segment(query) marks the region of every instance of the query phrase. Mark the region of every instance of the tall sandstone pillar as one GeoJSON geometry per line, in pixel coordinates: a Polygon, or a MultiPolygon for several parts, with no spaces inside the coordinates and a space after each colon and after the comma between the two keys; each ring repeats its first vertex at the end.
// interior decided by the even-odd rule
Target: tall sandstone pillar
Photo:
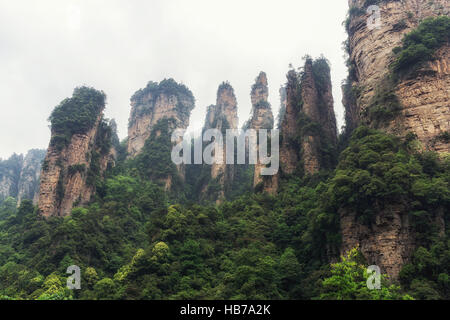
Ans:
{"type": "MultiPolygon", "coordinates": [[[[255,83],[252,87],[251,95],[252,109],[252,116],[249,123],[249,129],[259,130],[262,129],[267,129],[269,130],[273,129],[274,123],[274,119],[271,107],[268,101],[268,97],[269,93],[268,86],[267,77],[265,73],[261,72],[257,78],[255,83]]],[[[258,155],[258,161],[254,169],[254,177],[253,186],[255,187],[262,183],[263,183],[263,177],[261,174],[261,170],[265,165],[259,162],[259,144],[256,150],[258,155]]]]}
{"type": "MultiPolygon", "coordinates": [[[[131,111],[129,121],[127,150],[129,158],[133,158],[141,154],[147,141],[152,137],[158,137],[160,133],[152,131],[165,119],[168,120],[168,130],[167,134],[171,136],[174,130],[179,129],[186,129],[189,125],[190,115],[195,105],[195,100],[191,91],[185,86],[176,82],[172,79],[165,79],[159,83],[151,82],[143,89],[138,90],[131,98],[131,111]]],[[[171,189],[174,176],[169,175],[161,180],[167,190],[171,189]]],[[[185,170],[185,166],[181,164],[176,166],[179,177],[184,181],[185,170]]]]}
{"type": "Polygon", "coordinates": [[[109,163],[114,162],[111,151],[110,145],[112,133],[107,123],[103,119],[103,110],[105,106],[105,95],[101,92],[91,88],[82,87],[75,89],[72,98],[66,99],[54,110],[50,118],[52,122],[51,139],[43,165],[40,177],[40,187],[38,204],[41,215],[45,217],[70,215],[74,206],[87,204],[95,192],[95,183],[97,178],[101,177],[107,168],[109,163]]]}
{"type": "Polygon", "coordinates": [[[161,120],[165,118],[174,120],[174,129],[186,129],[189,125],[189,120],[190,114],[195,105],[195,100],[190,90],[183,85],[176,83],[172,78],[159,83],[151,82],[143,89],[138,90],[131,98],[131,111],[129,119],[128,138],[127,150],[130,157],[134,157],[141,152],[155,125],[161,120]]]}
{"type": "Polygon", "coordinates": [[[309,121],[317,126],[317,130],[313,133],[300,126],[301,133],[302,157],[305,174],[314,174],[327,165],[322,161],[321,148],[325,143],[329,143],[333,145],[337,145],[337,128],[335,115],[334,111],[330,70],[326,61],[322,59],[315,60],[307,59],[305,63],[303,74],[301,81],[301,89],[302,111],[309,121]]]}
{"type": "Polygon", "coordinates": [[[334,148],[337,143],[337,125],[334,111],[330,70],[326,59],[322,58],[314,60],[307,57],[303,70],[299,73],[294,70],[289,71],[287,75],[287,83],[285,89],[285,107],[282,115],[280,129],[280,173],[267,180],[264,187],[265,192],[274,194],[280,186],[280,180],[293,174],[301,174],[312,175],[323,169],[330,168],[330,164],[324,161],[323,146],[327,144],[334,148]]]}
{"type": "MultiPolygon", "coordinates": [[[[211,165],[211,179],[217,184],[219,189],[214,197],[217,203],[219,203],[223,201],[225,197],[225,188],[233,180],[234,174],[234,165],[226,165],[226,129],[238,129],[237,102],[234,90],[230,84],[224,81],[218,88],[216,104],[208,107],[204,128],[204,130],[212,129],[216,129],[222,132],[223,136],[223,163],[219,164],[215,163],[211,165]]],[[[205,186],[203,191],[208,192],[208,186],[205,186]]]]}

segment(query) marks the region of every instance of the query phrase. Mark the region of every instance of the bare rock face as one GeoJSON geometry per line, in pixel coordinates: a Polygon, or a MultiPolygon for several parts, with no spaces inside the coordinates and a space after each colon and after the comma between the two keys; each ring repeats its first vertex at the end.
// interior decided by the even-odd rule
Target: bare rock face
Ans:
{"type": "Polygon", "coordinates": [[[307,59],[305,63],[304,72],[301,84],[301,95],[303,103],[302,111],[308,119],[319,126],[321,132],[303,132],[302,137],[302,159],[304,163],[304,169],[306,174],[313,174],[319,171],[321,167],[321,156],[320,151],[321,145],[326,140],[333,145],[337,145],[337,128],[335,114],[334,112],[331,79],[329,67],[324,60],[316,60],[313,65],[312,59],[307,59]]]}
{"type": "MultiPolygon", "coordinates": [[[[234,174],[233,165],[226,165],[226,140],[225,135],[227,129],[238,129],[237,102],[234,90],[230,84],[224,81],[219,87],[217,95],[216,105],[212,105],[208,107],[205,121],[204,130],[211,129],[217,129],[222,132],[224,138],[223,145],[223,164],[217,164],[215,163],[211,165],[211,179],[217,184],[219,189],[217,193],[214,197],[219,204],[225,197],[225,186],[233,180],[234,174]]],[[[205,186],[203,191],[208,192],[208,186],[205,186]]]]}
{"type": "Polygon", "coordinates": [[[0,201],[1,201],[9,197],[17,197],[18,191],[18,186],[23,165],[23,155],[14,154],[10,158],[6,160],[0,161],[0,201]]]}
{"type": "Polygon", "coordinates": [[[18,206],[25,199],[31,200],[35,203],[37,203],[38,197],[39,186],[41,166],[43,160],[45,156],[45,150],[32,149],[28,152],[24,159],[23,166],[21,171],[20,178],[18,185],[18,196],[17,194],[18,206]]]}
{"type": "Polygon", "coordinates": [[[189,117],[191,112],[195,105],[195,101],[191,92],[183,85],[178,84],[172,78],[159,83],[149,82],[146,88],[142,89],[135,93],[131,99],[131,104],[132,108],[129,120],[128,141],[128,153],[130,157],[134,157],[140,153],[145,144],[146,140],[150,137],[153,127],[161,120],[165,118],[174,120],[173,129],[186,129],[189,125],[189,117]]]}
{"type": "Polygon", "coordinates": [[[0,161],[0,201],[8,197],[13,197],[17,199],[18,206],[24,199],[36,201],[39,188],[39,180],[41,164],[45,156],[45,150],[32,149],[28,152],[24,158],[22,155],[13,155],[8,160],[0,161]]]}
{"type": "MultiPolygon", "coordinates": [[[[364,0],[349,0],[350,7],[359,8],[363,13],[350,17],[348,30],[349,34],[348,47],[350,55],[352,89],[347,87],[344,96],[344,103],[346,110],[347,127],[355,128],[360,124],[375,125],[367,115],[367,109],[383,82],[391,71],[390,66],[395,58],[393,48],[402,46],[402,37],[417,27],[424,18],[450,14],[450,3],[445,0],[428,1],[422,0],[382,1],[378,4],[381,10],[381,28],[369,30],[366,22],[369,16],[365,13],[364,0]],[[349,94],[351,89],[353,94],[349,94]]],[[[449,145],[437,137],[450,128],[450,109],[449,90],[450,86],[449,63],[449,49],[448,44],[436,52],[434,61],[425,65],[413,76],[401,78],[394,88],[391,88],[398,99],[401,109],[398,116],[383,123],[381,128],[387,132],[402,136],[410,132],[415,133],[425,149],[441,152],[449,152],[449,145]]],[[[341,212],[341,229],[343,237],[342,253],[358,246],[370,263],[381,267],[382,272],[396,278],[403,264],[407,262],[414,248],[414,238],[409,226],[407,209],[400,205],[393,205],[386,209],[380,209],[377,214],[376,223],[371,230],[356,221],[355,212],[341,212]]]]}
{"type": "MultiPolygon", "coordinates": [[[[268,87],[267,77],[265,73],[261,72],[257,78],[255,83],[252,88],[251,94],[252,110],[252,116],[249,123],[249,128],[254,130],[265,129],[273,129],[274,123],[274,119],[270,104],[268,102],[268,96],[269,92],[268,87]]],[[[263,176],[261,176],[261,170],[265,165],[258,162],[255,166],[253,186],[255,187],[263,182],[263,176]]],[[[259,152],[259,147],[256,152],[259,152]]]]}
{"type": "MultiPolygon", "coordinates": [[[[367,118],[365,110],[369,105],[378,88],[390,71],[389,67],[394,60],[393,48],[401,46],[403,36],[417,27],[424,18],[450,14],[450,3],[445,0],[428,1],[424,0],[405,0],[403,1],[382,1],[378,4],[381,10],[381,28],[370,30],[367,26],[368,14],[362,14],[351,17],[349,24],[349,41],[350,61],[353,69],[354,79],[352,86],[359,91],[356,108],[347,105],[348,120],[352,121],[348,126],[355,127],[361,123],[371,124],[367,118]]],[[[400,116],[390,122],[383,124],[386,131],[402,136],[409,132],[414,132],[425,148],[441,152],[449,152],[450,145],[438,141],[437,137],[449,129],[450,117],[449,82],[449,49],[448,45],[436,53],[436,60],[423,68],[414,78],[401,80],[395,89],[396,94],[402,108],[400,116]]],[[[364,0],[350,0],[348,5],[365,11],[364,0]]]]}
{"type": "Polygon", "coordinates": [[[415,247],[414,239],[411,227],[407,215],[405,215],[405,208],[401,205],[391,205],[384,209],[379,211],[374,224],[370,228],[356,220],[354,213],[341,210],[340,214],[342,237],[343,241],[342,246],[342,252],[347,252],[358,246],[366,259],[369,265],[375,265],[379,266],[383,274],[387,274],[394,279],[397,278],[403,264],[407,262],[415,247]]]}
{"type": "Polygon", "coordinates": [[[401,134],[405,134],[408,132],[414,132],[422,143],[424,148],[442,153],[450,153],[450,144],[449,142],[439,138],[444,132],[449,132],[450,126],[450,47],[447,45],[436,52],[436,59],[428,64],[419,71],[420,75],[414,79],[402,81],[398,86],[396,92],[403,107],[401,120],[401,134]]]}
{"type": "Polygon", "coordinates": [[[295,71],[291,70],[287,75],[286,96],[286,104],[284,117],[281,123],[280,134],[281,143],[280,148],[280,169],[285,174],[293,174],[299,162],[299,148],[296,141],[298,128],[297,123],[301,109],[301,96],[298,76],[295,71]]]}
{"type": "MultiPolygon", "coordinates": [[[[59,128],[55,128],[56,122],[52,122],[52,138],[42,167],[39,197],[39,208],[41,215],[45,217],[70,215],[74,206],[87,204],[95,192],[95,183],[97,178],[101,178],[108,166],[114,164],[113,152],[111,148],[111,140],[112,132],[107,124],[103,119],[104,95],[92,89],[82,88],[85,95],[94,92],[97,96],[96,100],[90,104],[95,106],[95,110],[91,110],[91,117],[95,117],[85,130],[72,134],[64,144],[58,143],[56,137],[60,136],[59,128]]],[[[54,112],[64,106],[62,112],[69,113],[82,108],[87,100],[80,100],[76,90],[72,98],[64,100],[60,106],[56,108],[54,112]]],[[[77,124],[76,128],[81,127],[77,124]]]]}
{"type": "Polygon", "coordinates": [[[212,105],[208,107],[206,119],[204,128],[207,129],[212,129],[210,128],[221,130],[231,129],[235,129],[238,127],[237,102],[233,87],[229,83],[225,82],[219,86],[217,94],[216,105],[212,105]]]}

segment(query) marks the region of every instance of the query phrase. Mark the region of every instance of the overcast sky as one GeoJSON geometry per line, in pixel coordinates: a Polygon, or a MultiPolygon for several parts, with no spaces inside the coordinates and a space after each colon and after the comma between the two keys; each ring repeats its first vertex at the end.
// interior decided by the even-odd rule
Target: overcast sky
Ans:
{"type": "Polygon", "coordinates": [[[317,58],[322,53],[330,60],[332,75],[336,114],[339,127],[343,126],[343,112],[340,85],[347,73],[344,62],[342,44],[346,37],[342,24],[347,10],[347,1],[340,0],[165,0],[0,0],[0,158],[9,157],[13,152],[23,153],[32,148],[47,148],[50,135],[48,118],[52,110],[63,99],[70,96],[75,86],[88,85],[107,93],[106,117],[116,119],[119,126],[119,137],[126,138],[131,95],[149,82],[171,77],[189,87],[196,98],[196,106],[191,117],[191,130],[202,127],[207,106],[215,103],[217,88],[222,81],[228,80],[235,89],[238,101],[240,125],[251,115],[250,88],[259,72],[264,70],[268,76],[270,91],[269,99],[276,115],[279,107],[279,88],[285,82],[289,64],[300,67],[305,53],[317,58]]]}

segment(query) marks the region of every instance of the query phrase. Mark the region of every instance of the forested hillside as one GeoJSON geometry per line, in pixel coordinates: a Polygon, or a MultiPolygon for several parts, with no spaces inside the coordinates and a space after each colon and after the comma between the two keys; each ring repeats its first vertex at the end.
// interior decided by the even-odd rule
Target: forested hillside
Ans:
{"type": "Polygon", "coordinates": [[[449,205],[450,162],[441,160],[433,153],[415,153],[410,150],[415,140],[405,141],[361,126],[354,134],[349,145],[341,154],[337,170],[302,179],[292,179],[276,197],[265,194],[247,194],[232,202],[226,202],[218,207],[192,204],[173,204],[168,201],[162,188],[137,175],[136,171],[124,164],[111,171],[102,185],[96,200],[87,207],[73,209],[71,217],[43,219],[27,200],[17,209],[12,201],[3,202],[0,215],[0,273],[1,293],[4,298],[31,299],[235,299],[400,298],[407,294],[417,298],[448,298],[448,270],[450,253],[448,233],[444,236],[429,226],[436,207],[449,205]],[[366,263],[363,257],[353,254],[340,264],[330,266],[329,262],[338,260],[340,240],[338,208],[342,206],[359,208],[361,222],[370,225],[372,221],[374,204],[399,198],[411,205],[411,214],[421,245],[399,275],[402,288],[392,287],[381,292],[366,289],[364,274],[366,263]],[[65,286],[67,265],[81,266],[83,290],[70,292],[65,286]]]}

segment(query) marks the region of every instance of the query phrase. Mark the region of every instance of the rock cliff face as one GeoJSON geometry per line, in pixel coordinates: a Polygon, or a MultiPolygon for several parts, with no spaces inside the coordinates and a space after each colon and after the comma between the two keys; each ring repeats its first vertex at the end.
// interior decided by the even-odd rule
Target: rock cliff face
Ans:
{"type": "MultiPolygon", "coordinates": [[[[434,61],[424,65],[412,76],[401,78],[395,86],[388,88],[398,101],[400,108],[398,115],[394,118],[377,124],[368,115],[368,109],[379,91],[383,89],[387,77],[391,71],[390,66],[395,58],[393,48],[402,46],[402,37],[416,28],[423,19],[440,15],[449,15],[450,4],[447,0],[427,1],[423,0],[379,1],[381,12],[381,26],[372,30],[368,28],[366,22],[369,16],[362,0],[349,0],[350,7],[361,13],[351,15],[348,24],[349,37],[348,44],[350,68],[350,85],[344,92],[344,104],[346,108],[347,127],[352,129],[361,124],[372,126],[400,136],[412,132],[416,134],[424,149],[434,150],[440,152],[449,152],[449,144],[439,139],[440,135],[450,129],[450,108],[449,91],[450,85],[449,62],[449,46],[445,46],[436,52],[434,61]]],[[[370,264],[381,266],[382,272],[396,278],[402,266],[409,258],[414,247],[414,241],[406,209],[399,205],[385,210],[379,210],[372,231],[356,222],[355,213],[341,210],[341,229],[343,237],[342,254],[358,245],[370,264]]]]}
{"type": "Polygon", "coordinates": [[[149,82],[146,88],[142,89],[135,93],[131,100],[131,104],[132,108],[129,120],[128,141],[128,152],[130,157],[134,157],[140,153],[145,144],[146,140],[150,137],[153,127],[161,120],[165,118],[174,120],[174,129],[186,129],[189,125],[189,120],[190,114],[195,105],[195,101],[191,92],[184,86],[177,83],[172,79],[168,79],[159,83],[149,82]]]}
{"type": "Polygon", "coordinates": [[[447,45],[436,52],[436,59],[428,64],[420,70],[421,75],[413,79],[402,81],[398,86],[396,92],[403,107],[402,114],[400,121],[401,134],[403,135],[408,132],[414,132],[422,143],[424,148],[442,153],[450,153],[450,144],[448,140],[441,139],[440,136],[450,130],[450,46],[447,45]]]}
{"type": "Polygon", "coordinates": [[[41,167],[41,164],[45,156],[45,151],[43,150],[33,149],[28,152],[24,158],[22,155],[13,155],[8,160],[0,161],[0,201],[8,197],[13,197],[17,199],[18,205],[25,199],[36,201],[39,188],[39,179],[41,167]]]}
{"type": "MultiPolygon", "coordinates": [[[[273,129],[274,123],[274,119],[270,104],[268,102],[268,97],[269,93],[268,86],[267,77],[265,73],[261,72],[257,78],[255,83],[252,88],[251,94],[252,110],[252,116],[249,123],[249,128],[254,130],[265,129],[273,129]]],[[[265,165],[258,162],[255,166],[253,186],[255,187],[263,182],[263,176],[261,176],[261,170],[265,165]]],[[[259,155],[259,147],[257,151],[259,155]]]]}
{"type": "Polygon", "coordinates": [[[224,82],[219,87],[217,95],[216,105],[212,105],[208,107],[205,121],[204,130],[211,129],[217,129],[223,133],[223,163],[219,164],[215,163],[211,165],[211,176],[214,186],[209,185],[204,187],[204,191],[211,194],[212,190],[207,189],[215,189],[216,194],[212,196],[220,203],[225,197],[225,187],[230,184],[233,179],[234,165],[226,165],[226,139],[225,135],[227,129],[238,129],[237,102],[234,90],[230,84],[224,82]]]}
{"type": "MultiPolygon", "coordinates": [[[[348,46],[350,57],[352,80],[352,86],[358,93],[356,99],[356,106],[351,107],[351,103],[346,101],[349,126],[354,128],[361,123],[372,125],[366,111],[374,96],[382,85],[383,81],[390,72],[390,66],[394,60],[393,48],[401,46],[403,36],[417,27],[424,18],[450,14],[450,3],[445,0],[428,1],[424,0],[379,1],[381,16],[381,27],[370,30],[367,26],[367,20],[370,16],[366,13],[365,0],[350,0],[348,5],[361,13],[351,15],[348,26],[349,35],[348,46]]],[[[422,143],[424,148],[444,152],[449,152],[449,145],[436,138],[449,129],[450,117],[449,87],[450,81],[449,62],[449,49],[448,45],[435,53],[435,61],[427,64],[412,78],[401,80],[394,90],[401,106],[400,114],[395,120],[385,121],[382,125],[386,131],[402,136],[409,132],[414,132],[422,143]]]]}
{"type": "Polygon", "coordinates": [[[18,192],[17,199],[19,205],[24,199],[32,200],[36,204],[38,200],[38,196],[41,166],[45,156],[45,150],[32,149],[28,152],[24,159],[19,181],[18,186],[18,192]]]}
{"type": "MultiPolygon", "coordinates": [[[[55,127],[56,122],[52,122],[52,138],[42,167],[39,198],[39,208],[41,215],[45,217],[70,215],[74,206],[87,204],[95,192],[95,185],[96,179],[101,177],[109,165],[113,165],[114,161],[111,145],[112,130],[103,119],[103,111],[105,104],[105,97],[96,100],[88,102],[85,96],[82,98],[78,97],[80,92],[75,91],[73,98],[64,100],[60,106],[56,108],[54,112],[63,107],[64,114],[69,114],[89,105],[95,107],[90,116],[95,117],[89,125],[87,130],[79,131],[68,136],[65,144],[58,144],[56,137],[60,136],[59,128],[55,127]]],[[[84,95],[91,94],[93,89],[81,88],[84,95]]],[[[100,95],[99,91],[93,94],[100,95]]]]}
{"type": "Polygon", "coordinates": [[[209,129],[213,128],[218,130],[235,129],[238,127],[237,102],[233,87],[229,83],[225,82],[219,86],[217,94],[216,104],[208,107],[206,119],[204,128],[209,129]]]}
{"type": "Polygon", "coordinates": [[[0,200],[4,200],[8,197],[16,197],[18,193],[18,185],[20,177],[21,170],[23,166],[23,155],[14,154],[8,159],[0,162],[0,200]]]}
{"type": "Polygon", "coordinates": [[[307,122],[300,128],[302,132],[302,158],[304,165],[304,171],[308,174],[314,174],[327,165],[323,161],[321,153],[321,148],[328,144],[335,147],[337,143],[337,128],[333,102],[331,79],[329,67],[326,61],[321,59],[314,61],[307,59],[305,63],[304,71],[301,84],[302,111],[307,118],[312,124],[316,125],[318,130],[306,130],[307,122]]]}
{"type": "Polygon", "coordinates": [[[280,178],[296,173],[313,174],[324,168],[331,167],[328,159],[333,156],[324,154],[324,149],[332,150],[337,145],[337,128],[333,105],[332,90],[330,72],[327,61],[323,58],[314,60],[307,58],[302,72],[298,73],[292,69],[287,76],[287,83],[285,89],[286,104],[282,104],[282,115],[280,127],[280,173],[267,181],[264,188],[266,192],[274,193],[280,182],[280,178]]]}
{"type": "Polygon", "coordinates": [[[378,212],[375,222],[370,228],[363,224],[357,222],[353,212],[342,210],[340,214],[343,241],[342,252],[345,253],[358,246],[366,259],[369,265],[376,265],[380,267],[382,273],[387,274],[395,279],[398,275],[403,265],[409,258],[413,252],[415,247],[415,242],[408,217],[405,213],[405,208],[401,205],[391,205],[378,212]]]}
{"type": "MultiPolygon", "coordinates": [[[[162,143],[172,145],[170,140],[173,132],[177,129],[186,129],[189,125],[189,117],[195,105],[195,100],[191,91],[185,86],[176,82],[172,79],[165,79],[159,83],[149,82],[146,88],[140,90],[135,93],[131,99],[131,104],[132,108],[129,120],[128,143],[128,156],[132,158],[143,155],[143,151],[146,150],[144,153],[161,153],[162,151],[157,145],[162,143]],[[162,142],[165,138],[169,141],[162,142]]],[[[181,182],[185,180],[185,164],[176,165],[176,172],[171,171],[170,154],[169,150],[169,154],[159,155],[168,157],[163,162],[170,162],[165,164],[166,168],[160,172],[148,172],[148,178],[163,185],[166,191],[173,190],[175,180],[181,179],[181,182]]],[[[142,161],[146,162],[150,156],[144,155],[142,161]]],[[[146,166],[157,166],[158,164],[146,163],[146,166]]],[[[182,138],[175,142],[177,143],[181,142],[182,138]]],[[[181,187],[180,184],[175,187],[181,187]]]]}

